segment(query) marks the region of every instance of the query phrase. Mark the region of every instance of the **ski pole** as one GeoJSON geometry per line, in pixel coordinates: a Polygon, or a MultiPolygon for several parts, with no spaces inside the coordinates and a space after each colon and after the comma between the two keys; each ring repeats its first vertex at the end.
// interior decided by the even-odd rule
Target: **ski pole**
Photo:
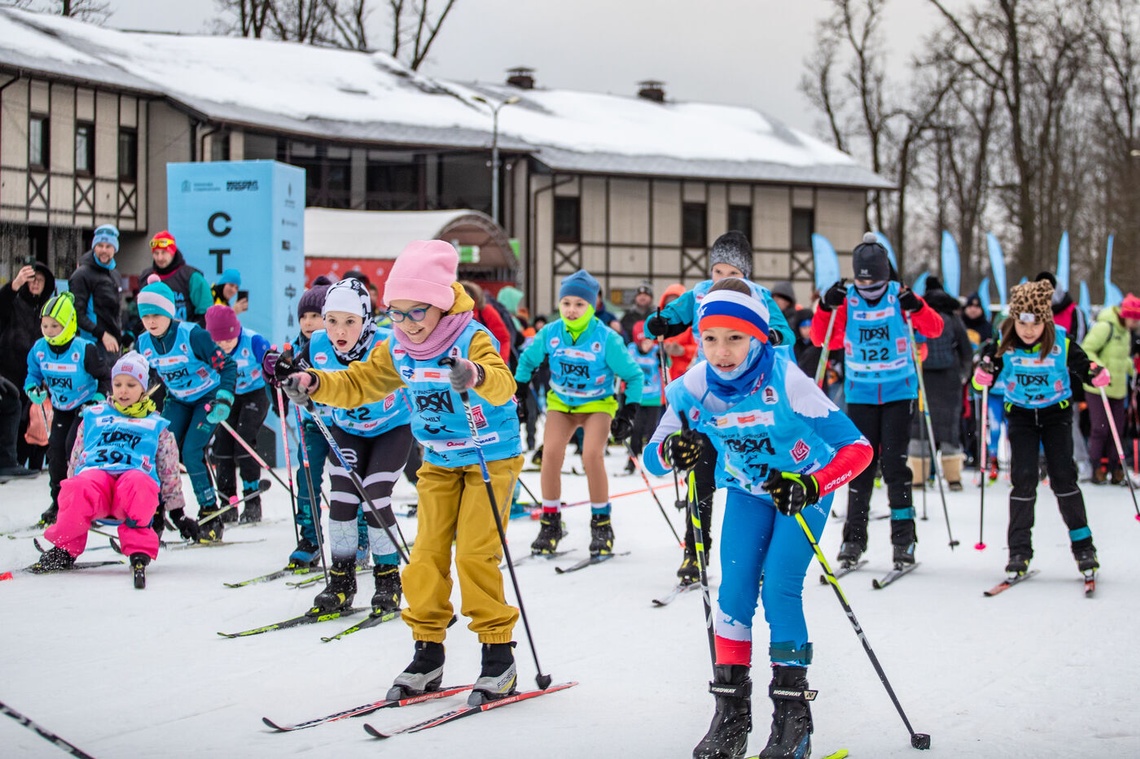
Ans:
{"type": "Polygon", "coordinates": [[[90,755],[56,734],[10,707],[4,703],[0,701],[0,711],[13,719],[20,724],[62,750],[73,756],[82,759],[95,759],[90,755]]]}
{"type": "MultiPolygon", "coordinates": [[[[667,367],[667,363],[666,354],[664,350],[664,343],[665,337],[662,335],[657,337],[658,357],[661,375],[661,403],[663,408],[667,407],[666,387],[667,367]]],[[[681,501],[679,485],[679,476],[675,469],[673,472],[673,479],[675,494],[675,506],[680,508],[681,501]]],[[[661,309],[657,308],[657,316],[660,317],[661,313],[661,309]]]]}
{"type": "Polygon", "coordinates": [[[952,550],[960,543],[953,538],[943,484],[943,477],[940,465],[935,454],[935,439],[929,409],[928,397],[926,393],[921,360],[915,336],[913,323],[910,319],[906,319],[911,345],[915,360],[919,385],[920,398],[931,451],[931,459],[938,482],[940,495],[949,538],[949,545],[952,550]]]}
{"type": "Polygon", "coordinates": [[[884,671],[835,576],[830,567],[810,527],[801,513],[796,513],[795,518],[812,547],[814,553],[824,572],[827,581],[832,587],[845,613],[873,666],[910,735],[912,748],[928,750],[932,744],[930,734],[915,733],[884,671]]]}
{"type": "MultiPolygon", "coordinates": [[[[291,463],[289,438],[287,429],[286,418],[287,409],[284,400],[283,392],[279,386],[275,390],[284,453],[285,463],[289,486],[289,492],[294,519],[295,538],[299,541],[300,535],[296,520],[297,508],[296,493],[291,463]]],[[[287,344],[286,348],[292,347],[287,344]]]]}
{"type": "MultiPolygon", "coordinates": [[[[309,497],[308,501],[309,515],[314,527],[322,568],[326,577],[328,576],[328,569],[325,557],[319,501],[317,497],[311,472],[311,464],[304,436],[304,422],[300,407],[294,404],[296,420],[297,418],[300,456],[305,475],[308,488],[309,497]]],[[[299,535],[299,528],[295,527],[299,535]]]]}
{"type": "Polygon", "coordinates": [[[1140,521],[1140,506],[1137,502],[1137,497],[1130,473],[1128,472],[1122,443],[1112,413],[1111,407],[1104,387],[1099,388],[1106,416],[1118,454],[1121,467],[1133,501],[1136,512],[1136,519],[1140,521]]]}
{"type": "Polygon", "coordinates": [[[987,547],[984,542],[984,508],[986,484],[986,470],[988,447],[988,386],[983,386],[981,400],[979,444],[980,452],[980,502],[979,525],[979,541],[975,546],[976,550],[983,550],[987,547]]]}
{"type": "MultiPolygon", "coordinates": [[[[259,465],[271,475],[284,488],[289,489],[290,486],[273,470],[248,442],[244,440],[230,424],[226,419],[219,422],[219,423],[259,465]]],[[[210,411],[211,405],[207,403],[206,410],[210,411]]]]}
{"type": "MultiPolygon", "coordinates": [[[[498,505],[491,481],[486,459],[478,439],[478,429],[471,409],[468,391],[464,390],[458,393],[462,402],[471,437],[472,444],[477,455],[482,479],[488,495],[490,505],[511,580],[515,593],[524,627],[537,671],[536,682],[540,690],[545,690],[552,682],[551,676],[543,673],[538,656],[516,575],[498,505]]],[[[450,358],[443,358],[440,363],[445,366],[451,367],[455,362],[450,358]]]]}
{"type": "Polygon", "coordinates": [[[832,308],[823,344],[821,347],[821,355],[817,367],[815,379],[816,385],[822,389],[825,383],[826,371],[832,336],[837,313],[837,308],[832,308]]]}
{"type": "Polygon", "coordinates": [[[518,482],[526,493],[531,498],[531,502],[537,505],[541,506],[541,500],[537,499],[535,495],[525,483],[520,476],[518,479],[518,482]]]}
{"type": "Polygon", "coordinates": [[[716,651],[714,621],[707,573],[703,521],[701,516],[697,493],[696,479],[694,470],[689,470],[687,477],[687,512],[693,528],[695,554],[697,559],[701,589],[705,622],[712,664],[715,677],[716,659],[716,651]]]}
{"type": "MultiPolygon", "coordinates": [[[[655,491],[669,487],[669,483],[664,483],[647,488],[642,488],[610,494],[609,498],[611,502],[619,498],[642,494],[648,490],[655,491]]],[[[561,508],[563,509],[588,505],[593,502],[588,498],[583,500],[561,504],[561,508]]],[[[538,520],[541,515],[541,508],[532,510],[531,515],[531,519],[538,520]]],[[[686,502],[682,500],[681,505],[687,508],[686,502]]]]}
{"type": "Polygon", "coordinates": [[[641,463],[633,452],[627,439],[625,446],[631,461],[642,477],[649,491],[671,531],[680,546],[684,547],[684,542],[677,532],[661,502],[654,491],[646,473],[641,463]]]}

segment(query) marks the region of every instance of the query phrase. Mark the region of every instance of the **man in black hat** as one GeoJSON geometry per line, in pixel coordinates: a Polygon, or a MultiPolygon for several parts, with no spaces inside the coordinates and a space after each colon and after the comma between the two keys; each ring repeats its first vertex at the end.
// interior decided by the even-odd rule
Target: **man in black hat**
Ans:
{"type": "Polygon", "coordinates": [[[653,289],[648,283],[643,283],[636,291],[633,304],[625,313],[620,321],[621,331],[624,341],[628,344],[633,341],[633,328],[635,324],[648,318],[652,312],[653,302],[653,289]]]}

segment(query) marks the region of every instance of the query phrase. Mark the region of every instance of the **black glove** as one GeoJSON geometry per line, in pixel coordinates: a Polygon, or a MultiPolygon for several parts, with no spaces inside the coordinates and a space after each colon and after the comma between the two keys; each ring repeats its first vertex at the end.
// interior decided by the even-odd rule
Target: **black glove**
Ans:
{"type": "Polygon", "coordinates": [[[646,335],[657,337],[666,336],[670,326],[668,322],[659,312],[645,320],[644,327],[646,335]]]}
{"type": "Polygon", "coordinates": [[[178,529],[182,538],[189,541],[196,542],[199,540],[199,526],[196,520],[186,515],[183,509],[175,509],[168,512],[172,522],[178,529]]]}
{"type": "Polygon", "coordinates": [[[639,403],[626,403],[617,413],[613,419],[610,428],[611,436],[616,442],[621,443],[625,442],[633,433],[634,420],[640,407],[639,403]]]}
{"type": "Polygon", "coordinates": [[[663,452],[665,460],[674,468],[682,470],[692,469],[699,461],[703,447],[703,442],[700,434],[690,429],[685,429],[669,436],[663,443],[663,452]]]}
{"type": "Polygon", "coordinates": [[[842,280],[830,287],[825,293],[822,299],[821,305],[824,310],[830,310],[842,306],[847,296],[846,283],[842,280]]]}
{"type": "Polygon", "coordinates": [[[918,312],[922,307],[924,302],[909,288],[905,287],[900,290],[898,297],[899,302],[903,309],[909,312],[918,312]]]}
{"type": "Polygon", "coordinates": [[[790,516],[800,513],[804,506],[817,503],[819,498],[819,491],[818,484],[814,476],[787,472],[782,472],[777,469],[771,469],[764,486],[780,513],[790,516]]]}
{"type": "Polygon", "coordinates": [[[521,381],[516,379],[516,389],[517,413],[520,424],[526,424],[529,418],[527,401],[530,395],[529,383],[521,381]]]}

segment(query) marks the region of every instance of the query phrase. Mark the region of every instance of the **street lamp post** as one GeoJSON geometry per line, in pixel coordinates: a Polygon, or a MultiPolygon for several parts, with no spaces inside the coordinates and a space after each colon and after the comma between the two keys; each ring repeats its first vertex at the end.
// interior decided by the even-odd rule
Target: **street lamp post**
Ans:
{"type": "Polygon", "coordinates": [[[493,103],[482,96],[475,95],[472,99],[488,106],[492,112],[493,123],[491,167],[492,171],[492,208],[491,215],[496,223],[501,223],[499,216],[500,176],[499,172],[500,168],[498,142],[498,124],[499,112],[503,107],[520,102],[519,96],[512,96],[500,101],[493,103]]]}

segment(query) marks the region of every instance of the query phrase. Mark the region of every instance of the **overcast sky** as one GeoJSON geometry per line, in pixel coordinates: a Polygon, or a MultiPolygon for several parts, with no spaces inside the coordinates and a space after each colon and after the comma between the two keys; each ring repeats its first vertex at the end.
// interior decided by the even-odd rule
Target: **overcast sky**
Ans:
{"type": "MultiPolygon", "coordinates": [[[[537,86],[634,95],[637,82],[646,79],[664,80],[669,99],[736,104],[753,107],[815,135],[821,122],[797,87],[814,40],[816,20],[825,14],[829,3],[818,0],[459,0],[435,43],[423,73],[463,81],[503,81],[507,68],[522,65],[536,69],[537,86]]],[[[113,14],[107,25],[124,29],[199,32],[208,28],[217,11],[213,0],[109,0],[113,14]]],[[[891,0],[886,9],[888,38],[898,42],[893,62],[901,68],[936,18],[924,0],[891,0]]],[[[378,48],[386,33],[381,12],[386,3],[375,2],[372,39],[378,48]]]]}

